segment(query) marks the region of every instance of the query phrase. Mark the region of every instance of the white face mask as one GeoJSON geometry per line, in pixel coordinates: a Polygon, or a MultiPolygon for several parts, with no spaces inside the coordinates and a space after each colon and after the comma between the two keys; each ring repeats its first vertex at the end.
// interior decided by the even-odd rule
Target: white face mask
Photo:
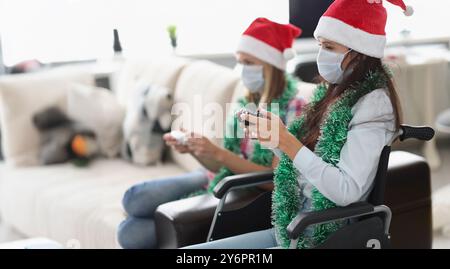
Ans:
{"type": "Polygon", "coordinates": [[[324,79],[330,83],[334,84],[338,84],[342,81],[344,76],[344,72],[341,67],[343,61],[345,57],[351,50],[343,54],[339,53],[332,52],[326,49],[320,48],[319,53],[317,57],[317,64],[319,73],[324,79]]]}
{"type": "Polygon", "coordinates": [[[256,93],[261,92],[263,91],[265,82],[263,72],[264,69],[262,65],[243,65],[241,78],[242,76],[242,81],[245,87],[252,93],[256,93]]]}

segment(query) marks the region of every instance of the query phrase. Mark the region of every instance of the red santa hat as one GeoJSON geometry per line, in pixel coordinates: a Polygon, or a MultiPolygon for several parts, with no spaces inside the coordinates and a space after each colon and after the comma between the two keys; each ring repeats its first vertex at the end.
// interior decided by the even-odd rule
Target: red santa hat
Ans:
{"type": "MultiPolygon", "coordinates": [[[[386,36],[385,29],[387,18],[387,13],[382,3],[382,0],[335,0],[321,18],[314,33],[316,39],[320,37],[339,43],[356,51],[373,57],[380,58],[384,57],[384,51],[386,43],[386,36]]],[[[406,6],[403,0],[386,0],[389,2],[402,8],[406,16],[410,16],[414,13],[412,7],[406,6]]]]}
{"type": "Polygon", "coordinates": [[[290,24],[281,24],[273,22],[265,18],[257,18],[248,28],[243,34],[237,49],[237,52],[243,52],[249,54],[282,70],[286,69],[287,61],[295,57],[295,53],[292,47],[295,38],[301,35],[302,30],[301,29],[290,24]]]}

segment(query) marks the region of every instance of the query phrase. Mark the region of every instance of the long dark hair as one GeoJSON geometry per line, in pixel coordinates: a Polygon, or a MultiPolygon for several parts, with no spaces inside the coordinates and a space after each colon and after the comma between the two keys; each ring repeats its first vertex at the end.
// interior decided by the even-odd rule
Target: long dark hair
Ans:
{"type": "MultiPolygon", "coordinates": [[[[338,84],[330,84],[324,98],[313,106],[309,107],[306,112],[305,125],[307,132],[305,136],[301,139],[303,144],[311,150],[314,150],[316,144],[320,134],[320,126],[329,106],[355,83],[363,82],[369,72],[378,72],[385,76],[387,83],[387,89],[393,107],[393,111],[395,118],[395,123],[397,130],[400,128],[401,120],[401,109],[399,99],[395,89],[395,87],[390,75],[383,66],[381,59],[372,57],[353,51],[348,54],[353,57],[352,58],[345,70],[354,69],[349,75],[345,77],[342,83],[338,84]]],[[[323,78],[319,78],[320,82],[324,82],[323,78]]]]}

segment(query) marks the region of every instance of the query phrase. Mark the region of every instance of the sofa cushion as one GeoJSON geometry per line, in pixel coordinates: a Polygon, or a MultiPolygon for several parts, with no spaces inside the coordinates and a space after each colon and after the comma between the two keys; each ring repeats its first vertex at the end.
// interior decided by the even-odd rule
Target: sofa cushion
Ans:
{"type": "Polygon", "coordinates": [[[138,84],[145,83],[162,86],[174,91],[179,75],[188,62],[186,59],[180,58],[156,58],[152,59],[129,59],[123,66],[117,79],[117,86],[115,89],[118,100],[122,105],[127,106],[132,95],[133,90],[137,88],[138,84]]]}
{"type": "Polygon", "coordinates": [[[94,85],[94,76],[87,71],[79,68],[62,67],[53,70],[36,73],[6,76],[0,79],[0,109],[3,152],[5,160],[8,164],[20,166],[27,165],[33,165],[38,163],[39,137],[38,131],[33,127],[32,120],[33,114],[49,106],[55,105],[65,110],[67,90],[73,82],[94,85]]]}
{"type": "MultiPolygon", "coordinates": [[[[212,139],[215,144],[222,144],[223,129],[225,121],[226,109],[226,104],[231,102],[231,98],[238,82],[238,75],[230,69],[217,65],[207,61],[197,61],[185,67],[180,76],[175,89],[174,100],[175,104],[172,110],[172,115],[174,115],[174,121],[172,125],[172,131],[182,127],[190,131],[202,134],[212,139]]],[[[199,167],[198,162],[191,156],[187,154],[179,154],[172,149],[172,156],[176,163],[188,170],[192,170],[199,167]]]]}
{"type": "Polygon", "coordinates": [[[0,162],[0,211],[2,220],[11,225],[27,236],[43,236],[55,240],[64,245],[68,243],[79,242],[81,248],[117,248],[116,233],[118,225],[125,217],[121,202],[124,193],[132,185],[145,180],[180,174],[186,172],[174,163],[168,163],[161,166],[147,167],[137,167],[119,159],[99,159],[92,162],[87,169],[77,168],[70,164],[55,165],[43,167],[29,167],[13,168],[0,162]]]}

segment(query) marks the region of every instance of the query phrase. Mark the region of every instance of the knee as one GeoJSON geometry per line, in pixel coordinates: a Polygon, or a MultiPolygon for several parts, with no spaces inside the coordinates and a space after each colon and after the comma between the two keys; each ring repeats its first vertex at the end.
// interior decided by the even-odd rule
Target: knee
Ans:
{"type": "Polygon", "coordinates": [[[157,246],[154,221],[150,219],[128,218],[119,225],[117,235],[117,240],[121,247],[125,249],[150,249],[158,247],[157,246]]]}
{"type": "Polygon", "coordinates": [[[134,216],[133,212],[134,214],[135,209],[133,205],[134,190],[135,186],[132,186],[126,191],[122,199],[122,205],[124,209],[128,215],[134,216]]]}
{"type": "Polygon", "coordinates": [[[122,205],[125,211],[129,216],[138,217],[151,217],[151,212],[147,212],[145,208],[147,204],[143,199],[143,195],[145,195],[142,190],[143,187],[143,183],[132,186],[125,193],[122,200],[122,205]]]}

